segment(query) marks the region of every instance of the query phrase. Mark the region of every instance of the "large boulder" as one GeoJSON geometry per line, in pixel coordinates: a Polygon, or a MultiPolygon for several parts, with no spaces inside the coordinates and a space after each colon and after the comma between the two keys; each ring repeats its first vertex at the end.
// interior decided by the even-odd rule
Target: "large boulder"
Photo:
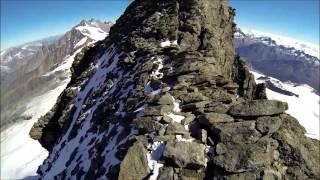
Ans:
{"type": "Polygon", "coordinates": [[[248,101],[232,106],[228,112],[233,116],[240,117],[245,117],[264,116],[273,115],[282,113],[288,109],[288,104],[285,102],[283,102],[275,100],[251,100],[253,101],[248,101]]]}
{"type": "Polygon", "coordinates": [[[122,161],[120,165],[120,170],[118,179],[121,180],[131,180],[144,179],[150,172],[148,164],[147,153],[147,151],[141,142],[137,141],[128,149],[128,151],[126,155],[122,161]]]}
{"type": "Polygon", "coordinates": [[[177,166],[183,168],[198,169],[202,167],[205,167],[207,162],[206,160],[205,153],[205,145],[199,143],[193,142],[186,142],[182,141],[178,142],[173,142],[169,141],[166,145],[163,156],[167,160],[172,162],[177,166]]]}

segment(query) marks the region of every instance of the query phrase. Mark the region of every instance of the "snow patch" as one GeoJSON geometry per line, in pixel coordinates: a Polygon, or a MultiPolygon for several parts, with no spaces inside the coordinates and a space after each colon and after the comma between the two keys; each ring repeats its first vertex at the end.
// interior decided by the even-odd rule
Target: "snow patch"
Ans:
{"type": "Polygon", "coordinates": [[[177,40],[172,41],[168,40],[161,42],[160,43],[160,47],[163,47],[161,48],[170,46],[174,45],[178,45],[178,44],[177,40]]]}
{"type": "Polygon", "coordinates": [[[83,38],[78,42],[75,44],[74,49],[75,49],[81,46],[86,42],[88,38],[86,37],[83,38]]]}
{"type": "Polygon", "coordinates": [[[154,142],[151,146],[151,151],[147,153],[148,165],[151,170],[152,170],[152,174],[149,179],[150,180],[156,180],[158,176],[159,172],[159,169],[164,165],[162,164],[157,162],[161,157],[164,151],[165,146],[163,141],[160,142],[154,142]]]}
{"type": "Polygon", "coordinates": [[[157,58],[157,60],[152,63],[159,65],[158,66],[158,67],[155,71],[154,70],[150,76],[155,79],[161,79],[163,77],[163,73],[162,73],[159,71],[163,69],[163,59],[161,58],[157,58]]]}
{"type": "Polygon", "coordinates": [[[183,135],[176,135],[176,138],[178,142],[182,141],[183,142],[191,142],[195,139],[190,138],[192,139],[186,139],[181,136],[183,135]]]}
{"type": "Polygon", "coordinates": [[[181,122],[185,117],[181,115],[177,115],[172,113],[169,113],[167,116],[169,117],[174,121],[178,123],[182,123],[181,122]]]}
{"type": "Polygon", "coordinates": [[[55,103],[57,98],[61,92],[66,88],[67,82],[64,83],[64,84],[46,93],[31,100],[27,106],[27,110],[23,113],[27,115],[32,115],[32,119],[30,120],[15,124],[10,127],[1,133],[1,164],[6,166],[1,166],[1,179],[20,179],[24,178],[28,176],[34,176],[38,174],[36,172],[38,167],[48,155],[48,153],[38,142],[34,140],[29,137],[29,132],[34,123],[38,120],[39,117],[45,114],[52,108],[55,103]]]}

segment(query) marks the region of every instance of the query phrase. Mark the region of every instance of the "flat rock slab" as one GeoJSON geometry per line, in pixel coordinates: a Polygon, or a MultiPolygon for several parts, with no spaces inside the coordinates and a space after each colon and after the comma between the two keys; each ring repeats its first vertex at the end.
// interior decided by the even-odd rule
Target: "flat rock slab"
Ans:
{"type": "Polygon", "coordinates": [[[228,113],[233,116],[240,117],[247,117],[264,116],[273,115],[282,113],[288,109],[288,104],[285,102],[283,102],[275,100],[252,100],[254,101],[249,101],[238,104],[231,107],[228,113]]]}
{"type": "Polygon", "coordinates": [[[206,167],[207,161],[206,162],[205,151],[205,145],[194,142],[187,142],[181,141],[179,142],[168,142],[166,145],[163,155],[165,159],[170,161],[174,163],[177,166],[182,168],[197,169],[201,168],[202,167],[206,167]]]}
{"type": "Polygon", "coordinates": [[[234,118],[226,114],[218,113],[203,113],[202,115],[198,116],[198,120],[200,124],[207,126],[211,126],[218,123],[227,123],[234,122],[234,118]]]}
{"type": "Polygon", "coordinates": [[[167,126],[166,131],[166,135],[185,135],[190,133],[186,131],[183,125],[182,125],[179,123],[173,122],[167,126]]]}

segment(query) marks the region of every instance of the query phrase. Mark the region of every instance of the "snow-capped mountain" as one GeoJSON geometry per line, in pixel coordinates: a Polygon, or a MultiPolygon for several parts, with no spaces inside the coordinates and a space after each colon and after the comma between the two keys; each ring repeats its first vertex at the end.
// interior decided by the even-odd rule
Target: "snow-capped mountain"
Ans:
{"type": "Polygon", "coordinates": [[[235,34],[235,38],[244,39],[248,40],[246,43],[262,42],[270,46],[284,46],[282,47],[289,49],[288,54],[290,51],[294,55],[298,57],[306,55],[305,56],[312,61],[313,61],[317,60],[309,56],[311,56],[316,57],[319,61],[320,56],[320,52],[319,45],[314,44],[306,42],[292,38],[274,34],[270,33],[263,32],[255,30],[243,28],[239,28],[235,34]]]}
{"type": "Polygon", "coordinates": [[[47,156],[48,152],[40,146],[40,144],[30,138],[29,133],[30,129],[34,123],[39,118],[47,113],[52,108],[61,92],[65,89],[71,78],[71,72],[70,68],[75,58],[76,54],[80,54],[84,47],[91,46],[96,42],[103,39],[107,36],[112,23],[92,19],[90,20],[84,20],[63,35],[10,48],[1,52],[1,73],[7,74],[1,81],[2,85],[1,98],[1,122],[2,126],[1,135],[1,179],[21,179],[26,177],[35,175],[37,168],[47,156]]]}
{"type": "Polygon", "coordinates": [[[235,36],[234,42],[236,50],[242,58],[243,58],[255,69],[269,76],[274,77],[282,81],[289,81],[300,84],[307,84],[319,92],[320,90],[320,75],[319,46],[299,41],[293,39],[271,34],[258,32],[258,31],[237,29],[235,36]]]}
{"type": "Polygon", "coordinates": [[[28,98],[32,97],[36,91],[40,94],[55,88],[60,85],[60,82],[69,77],[70,73],[68,70],[71,66],[74,57],[77,52],[80,52],[82,47],[92,44],[97,41],[104,39],[107,35],[111,25],[111,23],[103,22],[93,19],[87,21],[83,21],[62,36],[29,43],[16,47],[10,48],[1,52],[1,111],[1,123],[2,127],[7,124],[22,118],[19,115],[25,106],[21,103],[22,100],[26,102],[28,98]],[[46,84],[46,86],[42,86],[41,84],[46,84]],[[65,70],[61,68],[65,66],[65,70]]]}
{"type": "Polygon", "coordinates": [[[306,130],[306,135],[312,138],[316,139],[320,139],[320,122],[319,110],[320,104],[320,96],[316,93],[314,89],[307,85],[304,85],[287,82],[282,82],[275,78],[269,77],[255,71],[251,71],[255,77],[257,83],[265,83],[267,88],[267,95],[270,99],[274,99],[288,102],[289,109],[286,111],[296,118],[299,122],[306,130]]]}

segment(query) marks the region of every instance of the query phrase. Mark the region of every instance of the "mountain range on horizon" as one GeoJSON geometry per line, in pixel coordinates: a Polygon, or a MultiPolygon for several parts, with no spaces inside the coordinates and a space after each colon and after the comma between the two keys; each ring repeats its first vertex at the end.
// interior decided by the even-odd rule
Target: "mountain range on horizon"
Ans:
{"type": "Polygon", "coordinates": [[[259,178],[318,178],[317,160],[305,161],[318,153],[316,148],[318,141],[304,136],[319,139],[319,129],[315,128],[319,114],[316,109],[319,105],[319,57],[316,56],[314,47],[302,42],[295,42],[253,31],[235,29],[232,22],[234,14],[233,8],[228,8],[225,0],[220,0],[210,5],[209,0],[203,0],[191,5],[179,1],[175,4],[165,2],[161,4],[146,0],[145,2],[135,1],[117,21],[115,25],[95,19],[84,20],[63,35],[29,43],[1,51],[1,113],[1,125],[7,126],[1,130],[1,146],[10,147],[1,152],[1,162],[10,165],[5,168],[1,167],[1,177],[50,179],[55,178],[107,178],[132,179],[215,178],[231,179],[236,178],[248,179],[259,178]],[[22,156],[32,149],[38,149],[27,157],[22,156]],[[22,158],[19,163],[13,162],[16,157],[22,158]],[[30,136],[40,142],[41,146],[29,137],[30,128],[30,136]],[[306,104],[315,108],[303,109],[306,104]],[[240,57],[247,61],[250,68],[242,61],[240,57]],[[306,153],[305,147],[310,148],[306,153]],[[216,17],[211,19],[205,17],[216,17]]]}

